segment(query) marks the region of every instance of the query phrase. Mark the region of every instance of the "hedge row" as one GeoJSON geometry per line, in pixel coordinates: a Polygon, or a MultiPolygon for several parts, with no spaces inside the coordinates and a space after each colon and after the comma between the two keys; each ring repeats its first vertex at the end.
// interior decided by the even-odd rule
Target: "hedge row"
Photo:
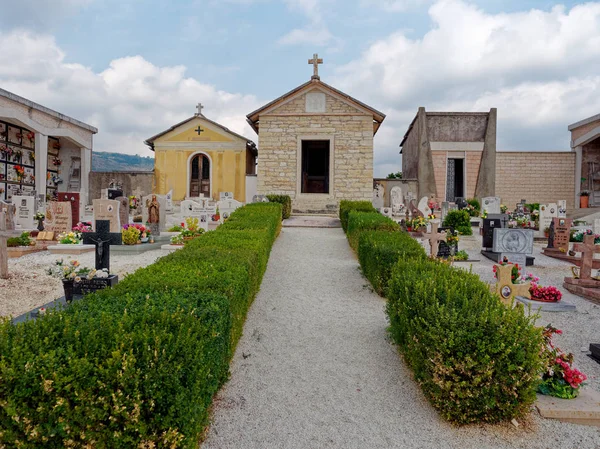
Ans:
{"type": "Polygon", "coordinates": [[[339,208],[339,216],[343,230],[346,232],[348,225],[348,216],[351,211],[377,212],[370,201],[357,201],[341,200],[339,208]]]}
{"type": "Polygon", "coordinates": [[[361,212],[353,210],[349,212],[348,217],[347,234],[350,245],[354,250],[358,249],[359,236],[363,233],[369,231],[376,230],[399,231],[400,229],[399,225],[391,219],[382,215],[378,212],[361,212]]]}
{"type": "Polygon", "coordinates": [[[282,204],[282,218],[285,219],[290,218],[292,209],[292,204],[291,197],[287,195],[279,195],[271,194],[266,197],[270,200],[268,201],[282,204]]]}
{"type": "Polygon", "coordinates": [[[370,231],[373,221],[369,213],[363,214],[352,212],[348,228],[359,235],[358,255],[363,272],[376,290],[387,297],[387,312],[390,322],[390,332],[428,400],[449,421],[460,424],[509,420],[527,413],[535,398],[535,391],[541,367],[539,351],[542,344],[541,330],[534,326],[534,319],[525,316],[520,308],[508,309],[478,276],[426,257],[423,248],[406,233],[394,231],[370,231]]]}
{"type": "Polygon", "coordinates": [[[90,295],[65,310],[48,314],[37,320],[15,325],[5,319],[0,325],[0,446],[61,448],[66,447],[123,448],[154,447],[195,448],[207,423],[212,397],[228,377],[229,362],[241,333],[245,315],[260,285],[272,245],[281,227],[281,205],[271,203],[257,203],[236,210],[226,222],[217,229],[189,243],[183,248],[128,276],[113,289],[90,295]]]}

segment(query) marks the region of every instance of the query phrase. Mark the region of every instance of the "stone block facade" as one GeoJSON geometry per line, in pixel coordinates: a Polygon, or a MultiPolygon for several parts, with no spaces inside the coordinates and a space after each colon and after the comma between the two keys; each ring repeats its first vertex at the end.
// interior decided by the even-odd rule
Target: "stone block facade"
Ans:
{"type": "Polygon", "coordinates": [[[514,209],[515,205],[522,199],[526,199],[530,203],[550,203],[559,200],[567,200],[567,210],[571,211],[580,205],[575,205],[575,152],[496,152],[496,194],[509,209],[514,209]]]}
{"type": "Polygon", "coordinates": [[[259,194],[283,194],[291,196],[294,210],[298,212],[311,212],[336,211],[341,199],[361,200],[371,200],[373,188],[373,116],[327,94],[324,113],[306,113],[306,93],[267,113],[260,115],[260,153],[258,167],[258,182],[257,189],[259,194]],[[312,194],[300,193],[300,160],[302,140],[329,140],[332,164],[329,194],[312,194]]]}

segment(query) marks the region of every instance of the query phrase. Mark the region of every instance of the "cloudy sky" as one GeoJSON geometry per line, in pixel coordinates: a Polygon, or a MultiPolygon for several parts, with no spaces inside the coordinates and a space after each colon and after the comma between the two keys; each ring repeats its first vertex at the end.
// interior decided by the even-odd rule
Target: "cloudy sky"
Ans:
{"type": "Polygon", "coordinates": [[[322,79],[388,115],[375,140],[375,176],[401,169],[398,144],[420,105],[431,111],[485,111],[497,106],[499,115],[498,146],[500,150],[569,150],[568,124],[600,112],[600,2],[523,0],[55,0],[3,1],[0,17],[0,87],[98,127],[94,150],[152,155],[141,141],[194,114],[196,102],[203,102],[205,115],[254,140],[256,136],[245,123],[245,115],[309,79],[313,69],[306,62],[315,51],[326,61],[319,70],[322,79]]]}

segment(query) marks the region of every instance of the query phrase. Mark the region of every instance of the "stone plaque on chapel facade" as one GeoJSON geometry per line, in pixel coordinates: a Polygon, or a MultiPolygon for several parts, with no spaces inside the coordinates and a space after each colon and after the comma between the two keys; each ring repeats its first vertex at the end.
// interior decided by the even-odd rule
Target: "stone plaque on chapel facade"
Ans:
{"type": "Polygon", "coordinates": [[[310,92],[306,94],[306,113],[324,113],[326,110],[326,98],[325,93],[319,92],[310,92]]]}

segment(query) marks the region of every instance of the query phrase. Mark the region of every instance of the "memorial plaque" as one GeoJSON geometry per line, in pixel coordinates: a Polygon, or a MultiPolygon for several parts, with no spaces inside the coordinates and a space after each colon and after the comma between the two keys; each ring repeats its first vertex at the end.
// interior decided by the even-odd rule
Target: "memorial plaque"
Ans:
{"type": "Polygon", "coordinates": [[[533,251],[533,230],[527,229],[516,229],[502,228],[494,230],[493,241],[493,251],[499,253],[531,254],[533,251]]]}
{"type": "Polygon", "coordinates": [[[46,211],[46,217],[44,223],[44,231],[53,232],[57,235],[61,233],[71,232],[73,225],[72,223],[71,202],[58,202],[52,201],[47,204],[46,211]]]}
{"type": "Polygon", "coordinates": [[[483,237],[482,246],[485,248],[493,248],[493,241],[494,229],[502,228],[502,223],[501,219],[497,218],[485,218],[483,221],[483,237]]]}
{"type": "Polygon", "coordinates": [[[120,202],[116,200],[110,200],[96,199],[93,200],[94,214],[92,224],[95,230],[95,223],[99,220],[106,220],[110,221],[110,232],[114,233],[121,232],[121,227],[119,213],[120,202]]]}
{"type": "Polygon", "coordinates": [[[80,222],[80,192],[58,192],[58,201],[71,203],[72,222],[73,226],[80,222]]]}
{"type": "Polygon", "coordinates": [[[562,251],[566,253],[569,249],[570,231],[573,219],[561,218],[557,218],[557,217],[553,219],[553,247],[562,251]]]}

